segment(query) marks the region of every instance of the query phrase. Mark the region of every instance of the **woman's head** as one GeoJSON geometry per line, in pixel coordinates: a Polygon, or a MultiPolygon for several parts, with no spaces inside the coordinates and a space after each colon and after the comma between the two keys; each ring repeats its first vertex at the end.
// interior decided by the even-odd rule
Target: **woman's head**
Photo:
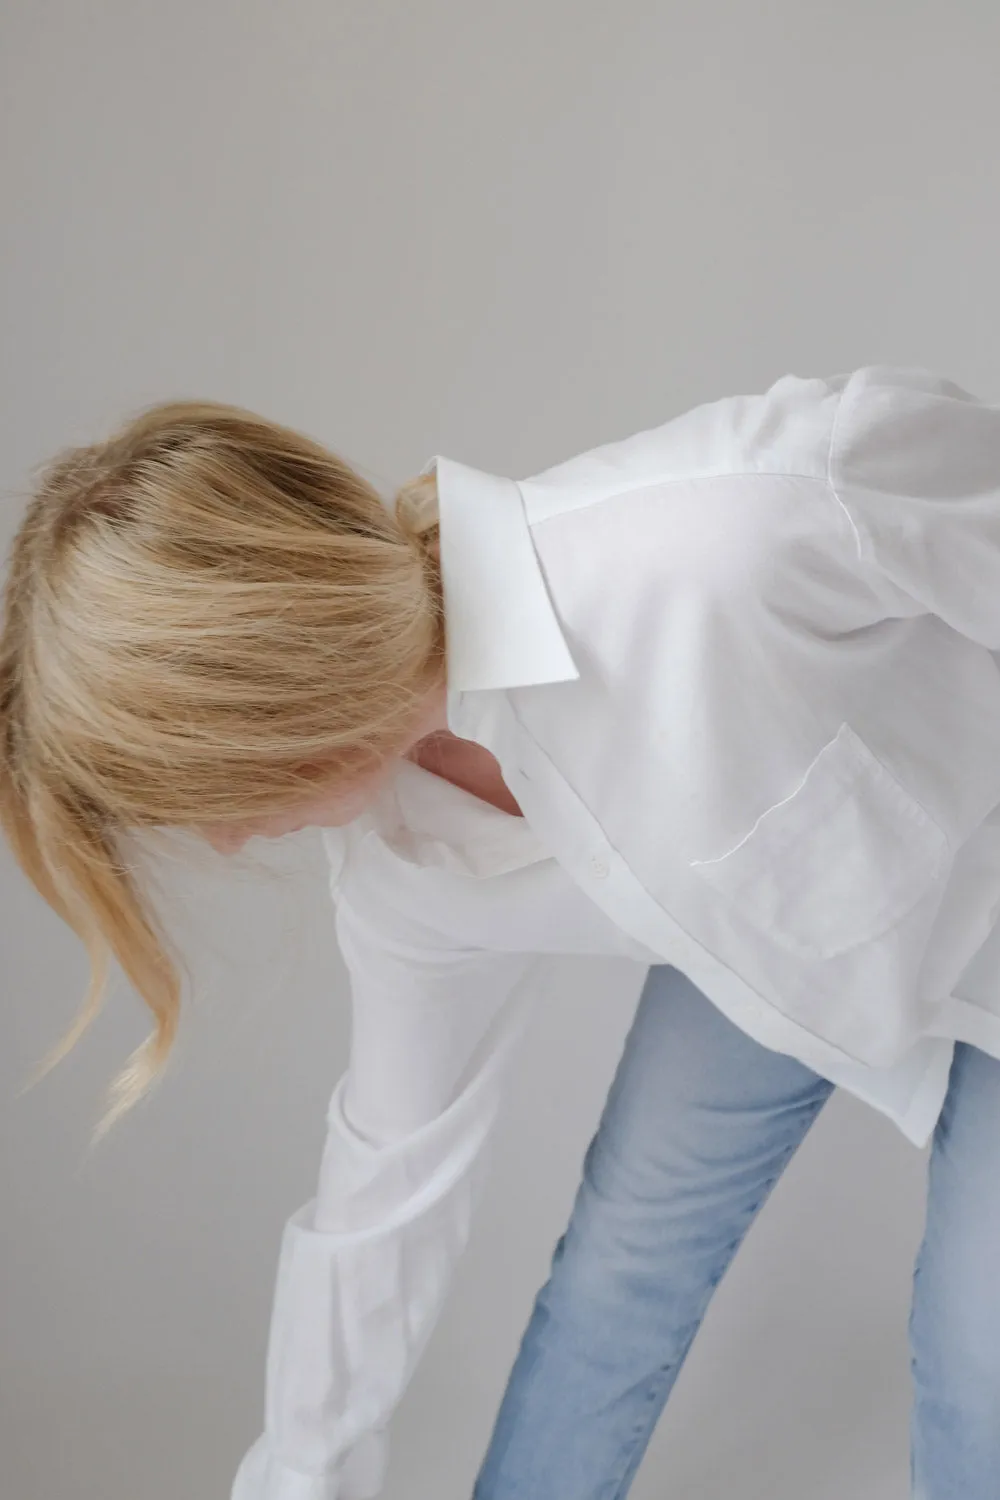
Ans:
{"type": "Polygon", "coordinates": [[[438,554],[435,480],[428,475],[401,488],[392,508],[346,463],[314,440],[237,407],[208,402],[170,402],[140,412],[104,441],[63,451],[41,469],[10,550],[0,645],[0,821],[18,861],[39,892],[85,941],[93,972],[82,1012],[41,1072],[65,1056],[101,1008],[112,953],[152,1012],[157,1026],[110,1089],[114,1103],[94,1139],[141,1096],[162,1070],[177,1028],[180,988],[178,966],[124,855],[126,836],[147,829],[188,829],[227,849],[257,831],[274,834],[313,822],[350,821],[414,741],[440,723],[446,683],[444,618],[438,554]]]}
{"type": "MultiPolygon", "coordinates": [[[[360,774],[353,779],[339,777],[332,781],[317,780],[316,786],[288,811],[280,811],[243,822],[201,823],[197,830],[207,842],[220,853],[236,853],[251,837],[277,838],[309,826],[322,827],[341,827],[357,818],[370,804],[381,787],[396,768],[396,760],[389,759],[372,771],[360,774]]],[[[442,683],[427,696],[424,714],[412,724],[405,741],[398,746],[396,756],[405,755],[420,740],[447,729],[446,685],[442,683]]]]}

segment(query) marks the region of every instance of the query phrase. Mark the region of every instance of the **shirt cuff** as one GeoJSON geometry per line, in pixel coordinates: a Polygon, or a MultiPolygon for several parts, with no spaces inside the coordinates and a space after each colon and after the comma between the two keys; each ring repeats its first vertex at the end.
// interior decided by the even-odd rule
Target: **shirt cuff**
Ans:
{"type": "Polygon", "coordinates": [[[235,1477],[230,1500],[374,1500],[383,1490],[388,1456],[388,1437],[383,1430],[363,1435],[343,1457],[335,1474],[311,1475],[285,1465],[269,1447],[266,1434],[262,1434],[245,1455],[235,1477]]]}

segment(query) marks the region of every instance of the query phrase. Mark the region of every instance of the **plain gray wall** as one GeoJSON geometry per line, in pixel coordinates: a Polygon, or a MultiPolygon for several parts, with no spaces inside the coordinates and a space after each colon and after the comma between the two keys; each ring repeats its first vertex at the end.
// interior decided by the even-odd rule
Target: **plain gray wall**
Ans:
{"type": "MultiPolygon", "coordinates": [[[[992,0],[795,1],[528,0],[396,3],[6,0],[2,17],[3,540],[17,523],[29,469],[63,444],[92,440],[140,404],[194,394],[241,403],[312,433],[389,488],[439,453],[518,478],[725,394],[763,389],[784,373],[830,373],[877,361],[928,365],[990,397],[1000,388],[997,328],[1000,13],[992,0]]],[[[87,978],[82,951],[2,852],[2,1170],[2,1486],[12,1500],[226,1500],[237,1461],[261,1428],[266,1337],[281,1223],[313,1191],[329,1094],[346,1061],[347,981],[334,941],[318,834],[272,844],[263,873],[220,859],[165,872],[197,985],[168,1078],[91,1159],[84,1148],[107,1082],[148,1029],[144,1008],[120,978],[88,1039],[31,1094],[15,1097],[27,1071],[75,1016],[87,978]]],[[[717,1293],[632,1490],[639,1499],[906,1500],[909,1387],[906,1333],[912,1263],[922,1226],[926,1158],[880,1116],[837,1093],[781,1181],[717,1293]]],[[[534,1029],[496,1145],[494,1178],[445,1315],[395,1418],[388,1500],[466,1500],[534,1292],[544,1278],[645,971],[629,961],[566,958],[544,972],[534,1029]]]]}

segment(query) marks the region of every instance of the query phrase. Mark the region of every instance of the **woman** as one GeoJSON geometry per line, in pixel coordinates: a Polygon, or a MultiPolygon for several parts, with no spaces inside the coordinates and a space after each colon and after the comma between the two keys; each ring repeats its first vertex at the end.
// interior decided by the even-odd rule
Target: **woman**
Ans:
{"type": "Polygon", "coordinates": [[[505,1079],[525,1026],[525,979],[544,953],[617,953],[650,968],[564,1234],[522,1340],[475,1488],[475,1500],[607,1500],[625,1495],[711,1297],[753,1219],[835,1086],[887,1114],[917,1147],[931,1139],[926,1231],[913,1280],[911,1481],[918,1500],[996,1500],[1000,1442],[1000,722],[1000,410],[924,369],[870,366],[824,379],[785,376],[762,394],[725,398],[516,482],[439,456],[387,506],[368,483],[318,443],[239,409],[206,403],[163,404],[46,466],[12,548],[1,661],[3,827],[26,874],[88,945],[94,972],[85,1008],[55,1060],[94,1018],[112,951],[154,1014],[155,1030],[119,1079],[103,1131],[162,1070],[177,1025],[178,983],[166,941],[124,855],[127,834],[164,827],[191,830],[224,851],[312,824],[325,830],[338,939],[352,982],[351,1064],[332,1092],[317,1192],[284,1226],[266,1372],[266,1428],[239,1465],[233,1500],[363,1500],[382,1489],[390,1416],[420,1359],[466,1239],[505,1079]]]}

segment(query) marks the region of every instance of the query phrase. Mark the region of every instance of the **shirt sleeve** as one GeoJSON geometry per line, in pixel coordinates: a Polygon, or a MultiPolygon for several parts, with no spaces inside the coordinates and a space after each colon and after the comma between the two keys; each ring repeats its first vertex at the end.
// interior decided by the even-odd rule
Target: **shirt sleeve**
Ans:
{"type": "Polygon", "coordinates": [[[854,372],[844,387],[833,428],[829,457],[829,483],[854,527],[859,556],[872,565],[891,608],[902,615],[933,613],[962,635],[993,651],[1000,650],[1000,404],[989,404],[952,381],[919,367],[868,366],[854,372]]]}
{"type": "Polygon", "coordinates": [[[540,956],[428,945],[404,925],[370,923],[342,899],[336,905],[336,931],[351,981],[352,1031],[349,1066],[332,1091],[316,1194],[286,1220],[281,1241],[268,1344],[264,1431],[243,1458],[230,1500],[368,1500],[381,1492],[388,1456],[387,1424],[422,1355],[447,1296],[487,1172],[486,1145],[496,1119],[508,1066],[530,1019],[530,995],[519,985],[540,956]]]}

